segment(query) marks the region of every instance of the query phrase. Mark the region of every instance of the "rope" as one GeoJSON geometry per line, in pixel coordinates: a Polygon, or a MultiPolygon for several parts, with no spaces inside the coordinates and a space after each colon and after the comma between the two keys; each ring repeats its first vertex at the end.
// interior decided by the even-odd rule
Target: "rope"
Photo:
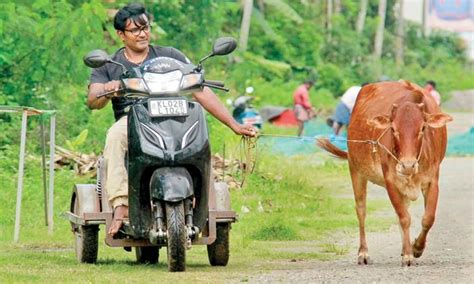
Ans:
{"type": "Polygon", "coordinates": [[[258,137],[254,137],[242,136],[240,143],[240,167],[239,167],[242,171],[242,178],[240,186],[242,188],[249,175],[252,174],[255,168],[257,160],[257,143],[258,137]]]}
{"type": "MultiPolygon", "coordinates": [[[[255,137],[242,136],[239,146],[240,148],[240,167],[242,170],[242,180],[240,186],[242,188],[249,175],[253,173],[257,162],[258,150],[258,139],[265,137],[278,137],[282,138],[303,139],[311,139],[324,138],[322,137],[296,136],[294,135],[267,134],[259,134],[255,137]]],[[[375,153],[377,152],[377,146],[378,146],[385,150],[398,164],[402,162],[383,144],[380,141],[390,128],[389,126],[382,132],[376,140],[360,140],[348,139],[347,142],[356,143],[364,143],[368,144],[372,146],[372,152],[375,153]]],[[[417,164],[421,157],[423,146],[423,136],[422,139],[420,148],[419,153],[417,157],[417,164]]]]}

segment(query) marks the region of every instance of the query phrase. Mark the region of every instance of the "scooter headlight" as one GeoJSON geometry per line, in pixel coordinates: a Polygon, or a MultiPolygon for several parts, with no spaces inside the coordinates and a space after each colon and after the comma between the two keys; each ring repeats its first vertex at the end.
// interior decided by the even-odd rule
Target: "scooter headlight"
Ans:
{"type": "Polygon", "coordinates": [[[147,92],[145,84],[143,80],[139,78],[130,78],[128,79],[123,79],[124,84],[127,89],[143,92],[147,92]]]}
{"type": "Polygon", "coordinates": [[[202,84],[203,77],[202,74],[188,74],[184,76],[183,77],[181,81],[180,89],[184,90],[193,88],[194,87],[202,84]]]}
{"type": "Polygon", "coordinates": [[[163,74],[153,73],[145,73],[143,77],[148,87],[152,93],[177,93],[179,90],[180,83],[183,76],[181,70],[178,70],[163,74]]]}

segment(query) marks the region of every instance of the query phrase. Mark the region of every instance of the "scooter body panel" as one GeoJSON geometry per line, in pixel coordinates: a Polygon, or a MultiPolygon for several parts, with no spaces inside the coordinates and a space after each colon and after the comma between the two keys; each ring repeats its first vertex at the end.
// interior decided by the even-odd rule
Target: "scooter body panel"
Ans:
{"type": "MultiPolygon", "coordinates": [[[[194,225],[202,229],[206,223],[208,215],[208,202],[211,162],[207,124],[201,105],[195,102],[188,102],[188,115],[183,117],[150,117],[146,102],[134,104],[131,108],[128,117],[128,130],[129,152],[128,168],[129,176],[129,217],[135,237],[147,239],[149,230],[153,224],[151,201],[151,196],[159,197],[163,193],[163,199],[175,195],[185,196],[190,194],[191,189],[187,188],[188,179],[191,179],[192,190],[195,200],[193,219],[194,225]],[[187,182],[179,182],[176,190],[181,193],[171,194],[172,189],[167,187],[166,192],[154,189],[150,191],[150,183],[154,172],[161,168],[180,168],[179,173],[187,182]],[[190,175],[183,174],[183,169],[190,175]]],[[[177,175],[175,171],[173,175],[177,180],[177,175]]]]}

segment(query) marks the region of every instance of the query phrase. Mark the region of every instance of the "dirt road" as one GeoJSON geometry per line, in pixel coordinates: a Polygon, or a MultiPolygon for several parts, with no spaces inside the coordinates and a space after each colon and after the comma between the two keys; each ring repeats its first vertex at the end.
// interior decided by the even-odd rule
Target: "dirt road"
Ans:
{"type": "MultiPolygon", "coordinates": [[[[425,283],[474,283],[474,158],[449,157],[445,159],[441,167],[440,186],[440,194],[436,221],[428,236],[427,247],[422,257],[417,260],[417,265],[413,267],[401,267],[401,238],[397,224],[393,226],[386,232],[368,232],[368,239],[369,253],[374,263],[368,266],[360,266],[356,264],[356,260],[358,245],[358,234],[350,237],[343,242],[350,244],[349,253],[339,260],[323,262],[315,261],[288,263],[288,269],[273,271],[267,274],[250,277],[248,282],[255,283],[269,282],[318,283],[324,282],[337,283],[402,283],[406,282],[425,283]]],[[[412,203],[410,210],[412,217],[411,235],[412,239],[418,235],[421,225],[421,218],[423,210],[422,200],[412,203]]],[[[388,199],[384,190],[369,188],[369,197],[373,199],[381,198],[388,199]]],[[[463,122],[454,124],[453,130],[462,127],[463,122]]],[[[471,124],[472,116],[468,116],[466,123],[471,124]]],[[[392,210],[386,214],[391,214],[395,217],[395,212],[392,210]]]]}

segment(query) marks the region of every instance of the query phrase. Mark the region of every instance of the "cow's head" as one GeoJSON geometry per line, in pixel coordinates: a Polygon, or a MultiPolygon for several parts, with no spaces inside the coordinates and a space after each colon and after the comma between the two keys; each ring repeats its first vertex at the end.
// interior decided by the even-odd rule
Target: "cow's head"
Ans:
{"type": "Polygon", "coordinates": [[[375,117],[368,123],[379,129],[389,129],[387,135],[391,132],[393,144],[393,154],[396,158],[398,163],[396,169],[398,174],[402,176],[409,176],[418,172],[418,162],[421,155],[424,134],[426,127],[437,128],[444,127],[446,123],[452,120],[451,116],[443,113],[428,114],[424,112],[424,103],[403,102],[400,106],[393,104],[391,114],[389,115],[382,115],[375,117]]]}

